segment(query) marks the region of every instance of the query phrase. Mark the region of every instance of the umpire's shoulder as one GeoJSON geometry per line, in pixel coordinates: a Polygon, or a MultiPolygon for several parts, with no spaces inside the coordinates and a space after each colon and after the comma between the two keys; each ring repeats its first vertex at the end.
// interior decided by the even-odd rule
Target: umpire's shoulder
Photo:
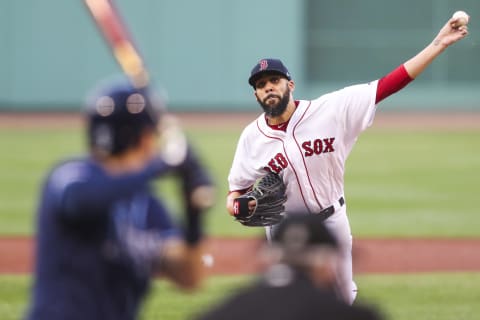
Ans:
{"type": "Polygon", "coordinates": [[[364,320],[380,320],[384,319],[384,318],[379,311],[379,310],[372,306],[365,305],[359,304],[355,305],[355,303],[352,307],[353,311],[354,311],[355,319],[364,320]]]}

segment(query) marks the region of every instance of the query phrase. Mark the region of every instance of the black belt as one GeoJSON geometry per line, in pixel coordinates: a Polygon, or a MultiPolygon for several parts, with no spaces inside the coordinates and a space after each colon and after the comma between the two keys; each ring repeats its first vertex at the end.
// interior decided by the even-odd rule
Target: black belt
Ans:
{"type": "MultiPolygon", "coordinates": [[[[329,217],[335,213],[335,205],[328,206],[330,207],[325,208],[316,214],[323,216],[324,220],[328,219],[329,217]]],[[[343,197],[343,196],[338,199],[338,202],[341,208],[345,203],[345,201],[343,197]]]]}

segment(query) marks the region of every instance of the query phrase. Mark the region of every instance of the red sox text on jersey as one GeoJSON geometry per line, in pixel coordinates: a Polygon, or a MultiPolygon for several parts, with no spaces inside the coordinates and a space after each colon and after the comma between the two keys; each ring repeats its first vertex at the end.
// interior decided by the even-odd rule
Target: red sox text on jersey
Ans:
{"type": "MultiPolygon", "coordinates": [[[[316,155],[320,155],[324,153],[328,153],[336,151],[333,145],[335,140],[334,136],[329,138],[320,138],[306,141],[301,144],[305,157],[310,157],[316,155]]],[[[288,161],[285,156],[281,153],[277,153],[268,163],[268,165],[264,167],[267,170],[278,174],[284,169],[288,166],[288,161]]]]}

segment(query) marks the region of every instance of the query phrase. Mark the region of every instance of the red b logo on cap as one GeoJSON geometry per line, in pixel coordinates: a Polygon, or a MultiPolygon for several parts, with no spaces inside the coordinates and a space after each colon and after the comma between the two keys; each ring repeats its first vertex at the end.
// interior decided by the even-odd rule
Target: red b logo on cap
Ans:
{"type": "Polygon", "coordinates": [[[268,68],[268,61],[266,60],[261,60],[259,64],[260,64],[260,71],[265,70],[268,68]]]}

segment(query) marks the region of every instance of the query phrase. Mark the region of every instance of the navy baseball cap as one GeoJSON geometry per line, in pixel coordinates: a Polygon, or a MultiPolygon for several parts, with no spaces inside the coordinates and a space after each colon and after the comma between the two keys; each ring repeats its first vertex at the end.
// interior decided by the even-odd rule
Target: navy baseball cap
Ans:
{"type": "Polygon", "coordinates": [[[268,73],[276,73],[281,75],[285,77],[286,79],[291,80],[290,74],[288,70],[282,62],[281,60],[272,58],[266,58],[259,61],[254,67],[251,71],[251,74],[248,81],[251,86],[255,88],[255,83],[263,74],[268,73]]]}

